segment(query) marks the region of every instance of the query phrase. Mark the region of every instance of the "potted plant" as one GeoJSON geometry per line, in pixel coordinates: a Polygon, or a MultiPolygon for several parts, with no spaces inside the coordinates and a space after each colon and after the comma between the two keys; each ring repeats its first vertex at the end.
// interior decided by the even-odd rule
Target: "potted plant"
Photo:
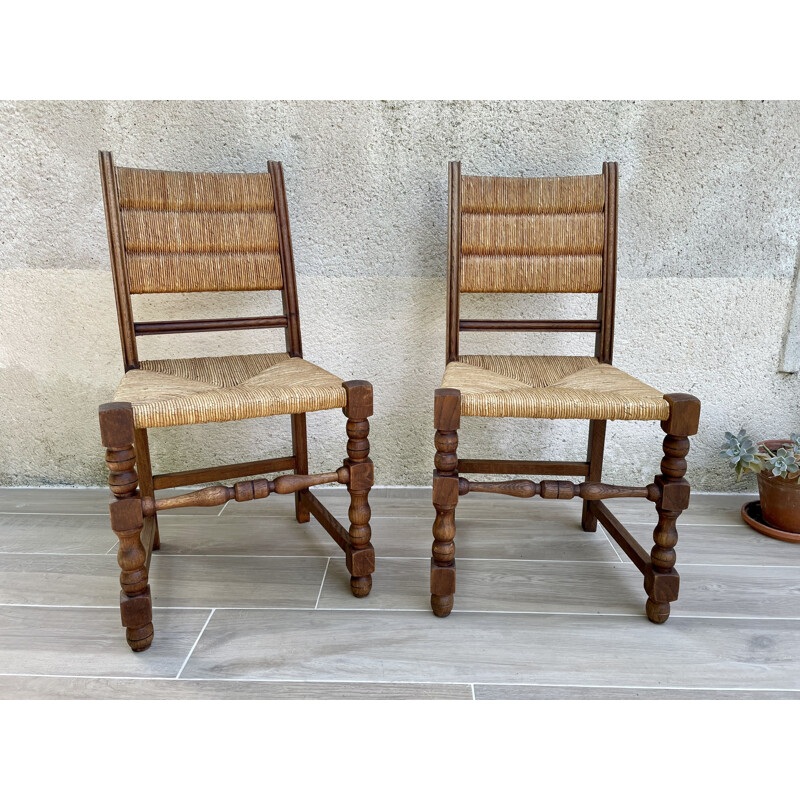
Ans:
{"type": "Polygon", "coordinates": [[[800,435],[794,433],[789,440],[766,440],[755,444],[742,428],[738,434],[725,433],[726,441],[720,454],[735,468],[738,482],[747,471],[757,474],[760,504],[746,503],[742,510],[742,515],[749,524],[761,532],[788,541],[800,541],[800,435]]]}

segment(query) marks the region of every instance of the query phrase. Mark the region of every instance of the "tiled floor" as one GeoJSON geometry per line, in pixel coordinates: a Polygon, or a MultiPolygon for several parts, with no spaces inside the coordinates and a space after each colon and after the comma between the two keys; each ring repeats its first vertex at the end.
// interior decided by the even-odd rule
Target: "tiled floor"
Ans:
{"type": "MultiPolygon", "coordinates": [[[[159,516],[163,548],[152,557],[151,577],[156,637],[150,650],[136,655],[128,649],[119,620],[117,548],[108,523],[106,490],[4,489],[0,491],[0,698],[388,698],[509,699],[582,698],[800,698],[800,546],[770,540],[742,524],[738,511],[746,496],[696,495],[681,519],[678,554],[682,593],[666,626],[654,626],[645,619],[642,578],[601,530],[591,535],[579,529],[580,504],[477,495],[461,498],[457,513],[458,586],[455,611],[447,620],[434,618],[429,609],[428,578],[432,509],[426,490],[374,490],[371,497],[377,565],[372,595],[361,600],[351,597],[343,554],[315,521],[301,527],[294,521],[292,498],[280,496],[217,508],[186,509],[159,516]]],[[[649,549],[655,512],[645,500],[617,500],[609,505],[649,549]]],[[[337,517],[346,522],[347,494],[335,489],[319,491],[337,517]]]]}

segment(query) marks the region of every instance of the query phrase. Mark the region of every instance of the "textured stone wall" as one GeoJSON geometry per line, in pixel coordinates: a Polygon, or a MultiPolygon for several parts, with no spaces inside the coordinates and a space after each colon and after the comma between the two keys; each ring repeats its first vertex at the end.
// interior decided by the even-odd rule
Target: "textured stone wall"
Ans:
{"type": "MultiPolygon", "coordinates": [[[[738,489],[716,455],[723,431],[744,425],[757,437],[778,437],[800,429],[797,375],[778,372],[798,251],[800,212],[800,104],[768,102],[36,102],[0,104],[0,484],[100,484],[106,479],[95,408],[110,397],[122,371],[97,162],[98,149],[111,149],[120,165],[189,170],[264,170],[268,159],[283,160],[295,249],[305,355],[341,377],[370,379],[377,389],[372,441],[379,485],[424,485],[432,468],[432,393],[441,377],[444,357],[447,161],[459,157],[467,174],[542,175],[596,173],[605,159],[620,161],[619,283],[616,364],[664,391],[692,391],[705,403],[688,476],[699,489],[738,489]]],[[[288,450],[288,419],[275,419],[154,431],[153,460],[161,471],[260,458],[288,450]]],[[[466,419],[462,432],[462,454],[536,458],[583,458],[585,423],[466,419]]],[[[654,423],[616,423],[609,426],[605,477],[620,481],[647,481],[658,464],[661,433],[654,423]]],[[[135,299],[141,318],[274,314],[277,297],[225,294],[135,299]]],[[[249,352],[280,347],[281,334],[253,332],[140,339],[141,357],[249,352]]],[[[462,352],[589,353],[592,337],[580,334],[472,334],[464,335],[462,352]]],[[[589,297],[465,297],[464,316],[557,316],[593,310],[589,297]]],[[[309,425],[313,469],[331,468],[344,454],[344,417],[335,411],[313,415],[309,425]]]]}

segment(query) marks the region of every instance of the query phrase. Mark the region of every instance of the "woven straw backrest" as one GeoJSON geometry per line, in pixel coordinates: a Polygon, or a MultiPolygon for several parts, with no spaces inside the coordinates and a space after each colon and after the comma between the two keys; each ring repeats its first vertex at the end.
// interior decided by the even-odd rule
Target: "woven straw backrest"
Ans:
{"type": "Polygon", "coordinates": [[[283,289],[279,239],[271,174],[203,173],[168,172],[117,167],[115,172],[129,291],[133,294],[148,293],[283,289]]]}
{"type": "Polygon", "coordinates": [[[603,257],[605,218],[605,181],[603,175],[552,178],[511,178],[462,176],[460,189],[461,229],[459,284],[461,292],[600,292],[603,284],[603,257]]]}

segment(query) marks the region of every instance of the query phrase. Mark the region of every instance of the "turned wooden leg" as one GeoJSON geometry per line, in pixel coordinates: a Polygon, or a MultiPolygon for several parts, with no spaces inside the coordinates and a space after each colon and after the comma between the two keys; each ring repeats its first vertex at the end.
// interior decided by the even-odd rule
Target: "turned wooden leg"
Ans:
{"type": "Polygon", "coordinates": [[[118,562],[121,568],[120,580],[121,586],[120,602],[122,623],[126,628],[126,638],[133,651],[146,650],[153,641],[152,606],[148,582],[147,553],[141,539],[143,524],[141,498],[137,488],[136,457],[134,446],[135,432],[131,405],[127,403],[110,403],[100,406],[99,413],[102,442],[106,448],[106,462],[110,470],[109,485],[114,497],[109,507],[112,529],[119,539],[118,562]]]}
{"type": "Polygon", "coordinates": [[[661,474],[654,479],[660,491],[660,497],[656,503],[658,522],[653,533],[654,545],[651,551],[651,567],[645,574],[645,589],[648,595],[645,611],[652,622],[659,624],[666,621],[670,612],[670,603],[678,598],[679,576],[674,567],[676,560],[675,546],[678,540],[676,522],[681,512],[689,506],[690,485],[684,478],[687,466],[685,458],[689,451],[689,437],[698,431],[700,403],[696,397],[684,394],[665,395],[670,407],[670,417],[661,424],[666,434],[663,443],[664,455],[661,462],[661,474]]]}
{"type": "MultiPolygon", "coordinates": [[[[294,474],[299,475],[308,475],[308,469],[306,414],[292,414],[291,419],[293,453],[296,463],[294,474]]],[[[299,523],[307,523],[310,519],[310,513],[302,503],[302,495],[309,490],[301,490],[295,494],[295,510],[296,518],[299,523]]]]}
{"type": "Polygon", "coordinates": [[[458,438],[457,431],[460,425],[460,391],[456,389],[437,389],[434,394],[434,423],[436,428],[435,441],[435,469],[433,475],[433,504],[436,510],[436,517],[433,524],[433,538],[431,569],[431,606],[435,616],[444,617],[449,615],[453,607],[456,577],[454,537],[456,532],[455,515],[459,489],[457,448],[458,438]]]}
{"type": "MultiPolygon", "coordinates": [[[[147,429],[135,429],[134,444],[136,459],[136,469],[138,473],[140,496],[155,499],[147,429]]],[[[152,514],[154,527],[153,550],[160,550],[160,539],[157,516],[155,512],[152,514]]]]}
{"type": "Polygon", "coordinates": [[[372,576],[375,566],[374,548],[370,542],[371,534],[370,519],[371,513],[368,501],[369,492],[374,482],[374,467],[369,455],[370,447],[368,437],[370,428],[368,418],[373,412],[373,390],[371,384],[365,381],[348,381],[343,384],[347,394],[347,404],[343,410],[347,420],[346,428],[348,436],[347,451],[348,457],[344,462],[350,473],[347,488],[350,495],[349,516],[350,523],[348,541],[345,551],[347,568],[351,575],[350,585],[353,596],[362,597],[368,595],[372,587],[372,576]]]}
{"type": "MultiPolygon", "coordinates": [[[[586,480],[599,483],[602,479],[602,471],[605,437],[607,424],[606,420],[591,420],[589,426],[589,439],[587,453],[587,460],[589,464],[589,469],[586,480]]],[[[597,530],[598,521],[590,509],[588,500],[584,500],[582,511],[582,529],[587,532],[593,532],[597,530]]]]}

